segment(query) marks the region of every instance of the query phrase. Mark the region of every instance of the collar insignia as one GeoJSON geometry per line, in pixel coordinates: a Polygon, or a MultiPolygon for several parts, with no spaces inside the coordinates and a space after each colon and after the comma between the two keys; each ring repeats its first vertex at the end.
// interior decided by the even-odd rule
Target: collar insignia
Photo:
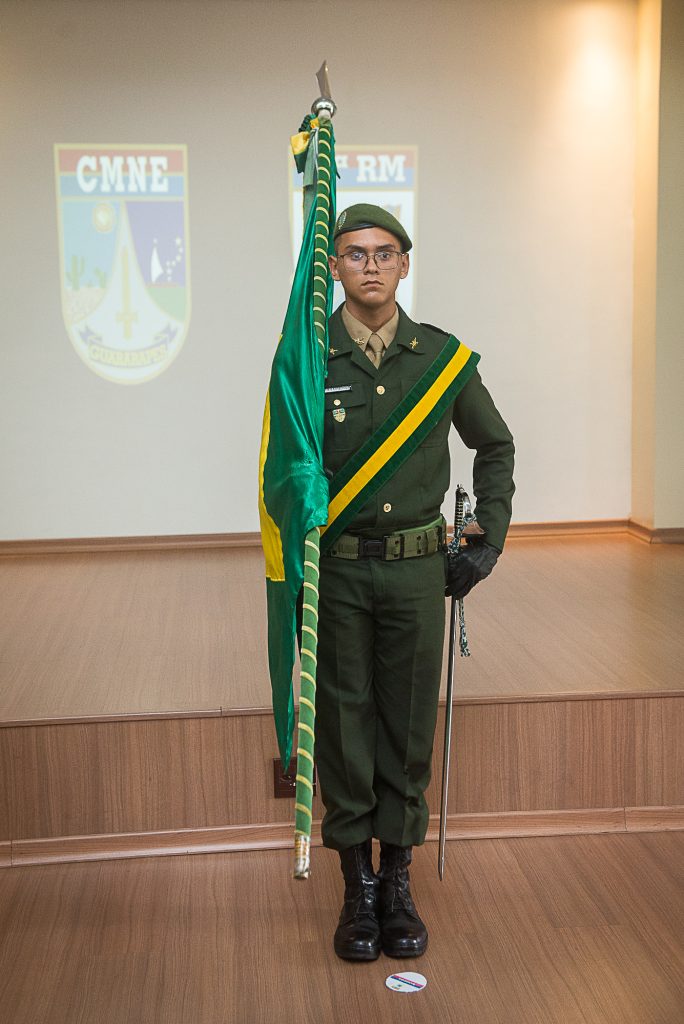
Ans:
{"type": "Polygon", "coordinates": [[[415,350],[416,346],[417,348],[418,343],[417,339],[415,337],[411,340],[410,345],[411,349],[415,350]]]}

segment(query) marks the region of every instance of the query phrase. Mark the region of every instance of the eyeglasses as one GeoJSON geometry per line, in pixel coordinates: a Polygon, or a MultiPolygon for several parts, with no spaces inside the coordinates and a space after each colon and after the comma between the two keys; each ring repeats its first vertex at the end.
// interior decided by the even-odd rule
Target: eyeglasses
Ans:
{"type": "Polygon", "coordinates": [[[346,260],[345,265],[347,269],[355,272],[364,272],[370,259],[373,259],[376,267],[380,271],[396,269],[399,265],[400,257],[404,254],[395,250],[379,250],[374,253],[366,253],[360,250],[353,250],[355,251],[338,256],[338,260],[346,260]]]}

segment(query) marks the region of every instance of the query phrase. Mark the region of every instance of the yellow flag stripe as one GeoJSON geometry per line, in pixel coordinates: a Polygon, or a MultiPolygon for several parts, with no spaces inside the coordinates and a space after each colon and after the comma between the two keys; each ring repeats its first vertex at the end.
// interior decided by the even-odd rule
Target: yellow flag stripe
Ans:
{"type": "Polygon", "coordinates": [[[397,452],[401,446],[428,415],[471,356],[472,351],[461,343],[457,351],[422,398],[416,404],[402,421],[329,504],[328,525],[322,528],[322,533],[334,522],[344,509],[397,452]]]}
{"type": "Polygon", "coordinates": [[[309,727],[306,723],[298,722],[298,729],[308,733],[315,739],[315,735],[313,731],[310,726],[309,727]]]}
{"type": "Polygon", "coordinates": [[[309,707],[315,716],[316,712],[315,705],[307,698],[303,696],[300,696],[300,703],[302,703],[309,707]]]}
{"type": "Polygon", "coordinates": [[[266,397],[262,431],[262,437],[259,460],[259,511],[262,541],[266,567],[266,577],[274,581],[285,581],[285,573],[283,549],[281,535],[278,526],[266,508],[264,490],[264,475],[270,436],[271,417],[270,410],[270,389],[266,397]]]}
{"type": "MultiPolygon", "coordinates": [[[[305,814],[310,818],[312,818],[312,811],[305,806],[301,804],[296,802],[294,806],[296,811],[299,811],[305,814]]],[[[299,829],[299,834],[307,834],[300,831],[299,829]]]]}
{"type": "Polygon", "coordinates": [[[313,614],[318,618],[318,610],[313,606],[309,604],[305,603],[303,605],[303,609],[307,610],[313,614]]]}
{"type": "Polygon", "coordinates": [[[309,144],[310,132],[304,131],[291,136],[291,147],[294,155],[298,155],[306,150],[309,144]]]}
{"type": "Polygon", "coordinates": [[[313,792],[313,786],[310,780],[304,776],[300,774],[296,774],[295,778],[297,782],[299,782],[305,785],[313,792]]]}
{"type": "Polygon", "coordinates": [[[317,656],[313,652],[306,648],[302,648],[301,653],[302,660],[307,655],[317,666],[317,656]]]}
{"type": "Polygon", "coordinates": [[[310,752],[303,748],[299,747],[297,749],[297,754],[309,760],[313,765],[314,759],[310,752]]]}

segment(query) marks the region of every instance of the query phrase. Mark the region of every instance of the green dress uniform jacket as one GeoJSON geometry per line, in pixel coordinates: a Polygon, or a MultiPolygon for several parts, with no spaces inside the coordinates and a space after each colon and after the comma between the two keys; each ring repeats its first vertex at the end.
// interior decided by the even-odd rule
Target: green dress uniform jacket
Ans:
{"type": "MultiPolygon", "coordinates": [[[[473,475],[477,520],[486,533],[486,541],[502,551],[510,519],[514,487],[512,477],[514,454],[513,438],[476,370],[455,401],[451,417],[447,412],[418,449],[362,510],[348,531],[375,537],[436,520],[449,485],[450,471],[448,436],[452,420],[465,446],[476,451],[473,466],[473,475]]],[[[339,307],[329,320],[329,355],[325,402],[324,467],[333,475],[379,426],[423,374],[445,344],[448,334],[435,328],[413,322],[400,308],[396,334],[378,369],[346,332],[339,307]]]]}
{"type": "MultiPolygon", "coordinates": [[[[429,781],[441,673],[445,614],[445,555],[441,553],[391,562],[369,557],[351,561],[326,555],[321,559],[317,693],[316,757],[325,813],[322,828],[324,845],[342,850],[373,836],[402,847],[424,842],[429,812],[423,795],[429,781]]],[[[477,517],[489,543],[502,551],[511,513],[514,441],[476,370],[456,399],[425,440],[357,515],[347,532],[373,538],[436,521],[451,477],[448,438],[452,421],[465,445],[475,451],[473,474],[477,517]]],[[[332,476],[367,439],[419,379],[449,337],[439,329],[412,322],[401,309],[397,332],[377,369],[347,333],[339,308],[329,319],[329,355],[325,402],[324,467],[332,476]]]]}

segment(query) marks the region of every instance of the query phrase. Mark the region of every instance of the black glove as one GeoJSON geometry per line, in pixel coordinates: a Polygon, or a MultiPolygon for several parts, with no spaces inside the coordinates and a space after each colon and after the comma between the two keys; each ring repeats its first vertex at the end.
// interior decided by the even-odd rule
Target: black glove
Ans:
{"type": "Polygon", "coordinates": [[[457,554],[448,553],[447,568],[447,578],[445,590],[445,595],[460,599],[466,596],[475,585],[484,579],[490,574],[496,563],[500,553],[496,548],[482,540],[468,542],[457,554]]]}

